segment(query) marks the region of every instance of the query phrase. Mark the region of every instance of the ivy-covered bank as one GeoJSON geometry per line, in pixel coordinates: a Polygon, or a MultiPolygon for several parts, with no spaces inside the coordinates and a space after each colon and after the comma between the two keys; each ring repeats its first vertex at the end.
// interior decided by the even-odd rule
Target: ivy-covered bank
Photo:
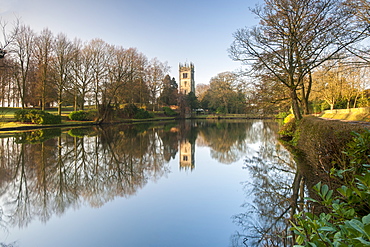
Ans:
{"type": "Polygon", "coordinates": [[[304,178],[309,192],[309,198],[305,198],[304,209],[297,213],[292,220],[292,227],[294,242],[301,246],[370,246],[370,130],[367,124],[325,120],[313,117],[307,117],[298,122],[291,120],[284,126],[280,132],[283,140],[288,143],[297,158],[298,170],[304,178]]]}

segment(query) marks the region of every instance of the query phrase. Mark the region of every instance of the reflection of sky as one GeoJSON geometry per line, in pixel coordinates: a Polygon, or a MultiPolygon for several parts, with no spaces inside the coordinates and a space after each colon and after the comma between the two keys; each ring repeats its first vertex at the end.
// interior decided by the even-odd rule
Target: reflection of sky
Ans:
{"type": "MultiPolygon", "coordinates": [[[[122,198],[117,198],[97,209],[84,206],[76,210],[69,209],[62,217],[54,216],[45,224],[35,220],[25,229],[11,229],[5,241],[9,243],[18,240],[19,246],[109,246],[229,246],[230,237],[238,228],[232,221],[231,216],[240,211],[240,206],[244,201],[244,197],[241,182],[248,179],[248,172],[242,169],[243,161],[241,160],[228,166],[218,163],[209,156],[209,147],[195,147],[195,168],[192,172],[180,170],[178,156],[170,162],[171,172],[166,178],[162,178],[155,182],[150,182],[134,196],[128,199],[122,198]]],[[[0,242],[5,240],[0,238],[0,242]]]]}
{"type": "MultiPolygon", "coordinates": [[[[0,229],[0,242],[10,243],[17,240],[20,247],[32,246],[136,246],[226,246],[230,246],[230,238],[239,228],[233,221],[231,217],[243,211],[242,204],[246,202],[251,204],[255,198],[251,195],[245,195],[244,182],[252,184],[252,179],[248,169],[244,169],[245,165],[244,157],[256,155],[262,145],[261,138],[255,138],[253,142],[246,140],[247,147],[236,161],[226,165],[211,157],[212,149],[206,146],[195,146],[195,167],[193,171],[179,168],[179,153],[165,166],[170,168],[171,172],[155,181],[149,180],[144,187],[136,191],[136,194],[127,198],[117,197],[98,208],[91,208],[87,202],[83,203],[78,209],[68,208],[61,217],[54,215],[45,223],[41,223],[35,218],[26,229],[11,228],[8,233],[0,229]]],[[[260,131],[252,131],[263,135],[260,131]]],[[[275,139],[271,136],[273,144],[275,139]]]]}

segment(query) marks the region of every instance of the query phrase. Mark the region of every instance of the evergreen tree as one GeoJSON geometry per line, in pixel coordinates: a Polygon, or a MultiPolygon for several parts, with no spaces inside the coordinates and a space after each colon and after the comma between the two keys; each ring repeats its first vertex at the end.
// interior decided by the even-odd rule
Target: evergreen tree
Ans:
{"type": "Polygon", "coordinates": [[[175,78],[170,79],[172,78],[168,75],[167,74],[163,80],[163,89],[160,96],[160,102],[167,105],[176,105],[178,101],[178,85],[176,82],[175,78]]]}

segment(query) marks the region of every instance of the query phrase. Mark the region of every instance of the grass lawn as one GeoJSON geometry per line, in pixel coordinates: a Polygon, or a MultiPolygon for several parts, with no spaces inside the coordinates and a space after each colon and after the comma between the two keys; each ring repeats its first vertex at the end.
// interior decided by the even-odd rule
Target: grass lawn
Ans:
{"type": "MultiPolygon", "coordinates": [[[[31,124],[15,122],[14,115],[16,111],[21,109],[22,108],[8,107],[0,107],[0,128],[14,128],[28,126],[35,126],[35,124],[31,124]]],[[[67,119],[69,113],[73,111],[73,108],[69,107],[70,108],[63,108],[62,111],[62,115],[63,119],[67,119]]],[[[46,110],[46,112],[47,112],[57,115],[59,109],[55,108],[51,108],[46,110]]],[[[72,122],[62,120],[62,124],[81,124],[81,122],[74,121],[72,122]]],[[[35,108],[31,108],[29,109],[33,109],[35,108]]]]}

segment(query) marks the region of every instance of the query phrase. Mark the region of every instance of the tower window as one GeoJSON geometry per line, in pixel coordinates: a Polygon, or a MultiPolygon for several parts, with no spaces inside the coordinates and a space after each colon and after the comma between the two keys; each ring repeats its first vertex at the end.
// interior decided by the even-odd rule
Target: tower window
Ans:
{"type": "Polygon", "coordinates": [[[183,78],[188,78],[188,73],[183,73],[183,78]]]}
{"type": "Polygon", "coordinates": [[[188,156],[183,156],[183,161],[188,161],[188,156]]]}

